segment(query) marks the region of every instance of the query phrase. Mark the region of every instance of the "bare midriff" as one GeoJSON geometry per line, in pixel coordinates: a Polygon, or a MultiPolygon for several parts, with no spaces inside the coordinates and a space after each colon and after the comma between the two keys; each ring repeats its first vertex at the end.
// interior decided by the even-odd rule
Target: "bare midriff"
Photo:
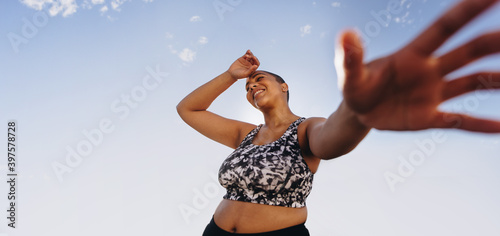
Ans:
{"type": "Polygon", "coordinates": [[[301,224],[305,222],[307,218],[307,211],[306,207],[298,208],[275,206],[231,200],[223,199],[215,211],[214,218],[215,223],[221,228],[226,231],[234,233],[258,233],[272,231],[281,229],[301,224]]]}

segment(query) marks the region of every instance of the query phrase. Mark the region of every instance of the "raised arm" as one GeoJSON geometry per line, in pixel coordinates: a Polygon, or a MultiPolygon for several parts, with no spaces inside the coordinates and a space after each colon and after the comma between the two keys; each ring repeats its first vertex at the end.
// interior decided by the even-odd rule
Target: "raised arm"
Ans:
{"type": "Polygon", "coordinates": [[[195,90],[185,97],[177,106],[177,111],[181,118],[189,125],[200,133],[213,140],[235,149],[249,130],[253,129],[255,125],[243,122],[225,118],[207,110],[213,101],[221,94],[239,79],[245,78],[258,69],[259,63],[258,59],[248,50],[245,55],[236,60],[227,71],[218,76],[195,90]]]}

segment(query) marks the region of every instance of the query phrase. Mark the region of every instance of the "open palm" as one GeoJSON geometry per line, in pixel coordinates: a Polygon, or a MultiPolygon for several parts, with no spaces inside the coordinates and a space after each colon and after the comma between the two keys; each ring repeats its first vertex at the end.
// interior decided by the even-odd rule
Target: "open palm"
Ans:
{"type": "Polygon", "coordinates": [[[345,77],[343,88],[344,99],[351,109],[355,111],[360,121],[370,127],[386,130],[418,130],[430,128],[454,128],[482,132],[500,132],[500,122],[476,118],[461,114],[441,112],[437,108],[442,102],[459,95],[479,89],[500,88],[500,72],[482,72],[450,80],[444,79],[446,75],[477,59],[500,51],[500,31],[482,35],[463,45],[441,56],[436,57],[432,54],[452,35],[473,18],[498,1],[494,0],[464,0],[442,16],[432,25],[405,47],[391,55],[363,64],[363,51],[360,41],[354,32],[346,32],[341,37],[340,44],[345,53],[343,62],[345,77]]]}

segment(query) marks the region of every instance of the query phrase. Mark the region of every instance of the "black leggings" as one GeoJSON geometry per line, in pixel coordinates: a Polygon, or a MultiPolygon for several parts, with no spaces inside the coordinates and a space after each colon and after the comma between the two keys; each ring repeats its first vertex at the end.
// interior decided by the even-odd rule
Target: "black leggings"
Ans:
{"type": "Polygon", "coordinates": [[[235,236],[239,235],[250,236],[310,236],[308,229],[305,227],[304,223],[286,228],[278,230],[268,232],[249,234],[245,234],[233,233],[225,231],[215,224],[213,217],[212,219],[205,229],[202,236],[235,236]]]}

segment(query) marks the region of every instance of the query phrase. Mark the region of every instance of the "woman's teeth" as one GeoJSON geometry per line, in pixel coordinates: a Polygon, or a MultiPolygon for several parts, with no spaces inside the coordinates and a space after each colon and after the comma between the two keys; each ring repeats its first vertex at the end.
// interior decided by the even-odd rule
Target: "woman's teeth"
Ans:
{"type": "Polygon", "coordinates": [[[260,90],[258,91],[254,94],[254,98],[259,94],[265,90],[260,90]]]}

